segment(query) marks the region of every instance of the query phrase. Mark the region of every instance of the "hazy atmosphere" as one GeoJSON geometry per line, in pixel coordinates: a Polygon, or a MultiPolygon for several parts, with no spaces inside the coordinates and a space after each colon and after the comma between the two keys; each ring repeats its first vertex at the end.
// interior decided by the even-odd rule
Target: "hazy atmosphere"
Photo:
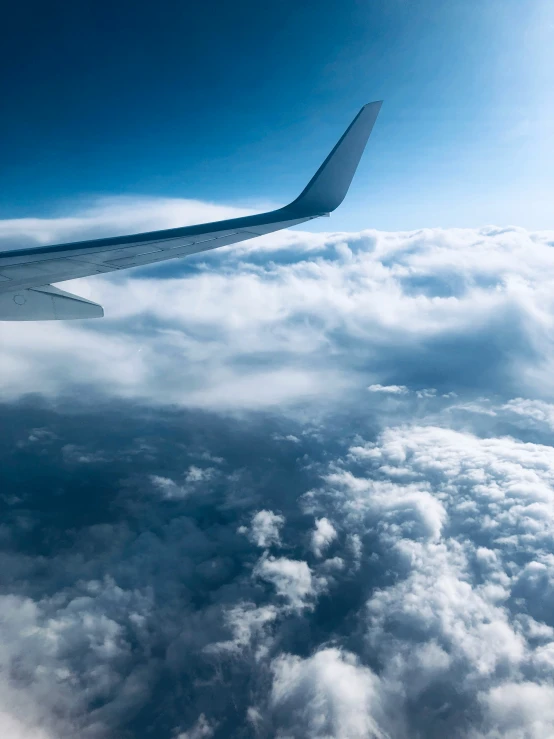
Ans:
{"type": "Polygon", "coordinates": [[[174,227],[243,215],[286,202],[298,193],[362,104],[383,98],[383,108],[346,201],[330,218],[182,260],[59,284],[104,306],[106,318],[86,321],[0,322],[0,735],[16,739],[200,739],[207,737],[381,739],[549,739],[554,733],[554,121],[551,99],[554,10],[547,2],[348,2],[340,3],[195,3],[54,5],[33,18],[13,7],[2,32],[3,99],[11,101],[0,120],[0,250],[174,227]]]}

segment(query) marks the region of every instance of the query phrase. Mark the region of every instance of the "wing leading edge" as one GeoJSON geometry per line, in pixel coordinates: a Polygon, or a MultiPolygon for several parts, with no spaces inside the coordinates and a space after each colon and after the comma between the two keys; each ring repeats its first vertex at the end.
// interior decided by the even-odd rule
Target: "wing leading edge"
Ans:
{"type": "Polygon", "coordinates": [[[235,243],[293,226],[329,213],[337,208],[345,197],[380,109],[382,102],[373,102],[363,107],[300,195],[288,205],[270,212],[210,223],[131,235],[0,252],[0,320],[53,320],[102,316],[100,306],[52,287],[51,283],[144,265],[181,257],[235,243]]]}

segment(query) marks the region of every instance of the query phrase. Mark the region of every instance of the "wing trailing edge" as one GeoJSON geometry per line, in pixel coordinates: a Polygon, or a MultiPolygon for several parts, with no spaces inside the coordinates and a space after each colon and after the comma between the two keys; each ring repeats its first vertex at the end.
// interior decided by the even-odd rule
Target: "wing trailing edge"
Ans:
{"type": "Polygon", "coordinates": [[[0,293],[0,321],[22,321],[79,319],[103,317],[104,313],[103,308],[98,304],[50,285],[27,289],[9,293],[0,293]]]}

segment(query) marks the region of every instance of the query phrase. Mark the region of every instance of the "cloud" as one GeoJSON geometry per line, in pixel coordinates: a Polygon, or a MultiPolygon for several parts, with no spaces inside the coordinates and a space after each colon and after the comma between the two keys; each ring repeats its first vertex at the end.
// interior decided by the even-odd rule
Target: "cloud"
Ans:
{"type": "Polygon", "coordinates": [[[267,548],[272,545],[280,546],[280,530],[286,521],[283,516],[267,510],[260,510],[252,518],[250,529],[243,528],[248,532],[250,540],[259,547],[267,548]]]}
{"type": "Polygon", "coordinates": [[[384,386],[380,384],[373,384],[368,387],[368,391],[375,393],[386,393],[394,395],[407,393],[408,391],[407,387],[402,385],[392,385],[384,386]]]}
{"type": "Polygon", "coordinates": [[[14,718],[7,713],[0,713],[0,732],[2,736],[8,736],[12,739],[52,739],[53,735],[49,733],[42,728],[36,727],[27,727],[24,722],[14,718]]]}
{"type": "Polygon", "coordinates": [[[360,665],[355,655],[342,652],[334,647],[319,651],[308,659],[303,660],[293,655],[283,654],[272,663],[274,677],[271,692],[271,707],[279,716],[281,731],[276,735],[282,737],[293,735],[309,737],[340,736],[356,738],[384,739],[387,735],[382,732],[372,714],[379,715],[382,711],[379,701],[378,678],[366,667],[360,665]]]}
{"type": "Polygon", "coordinates": [[[324,517],[316,520],[316,528],[312,534],[311,543],[311,547],[314,553],[317,557],[321,557],[324,551],[337,536],[337,532],[331,523],[327,518],[324,517]]]}
{"type": "Polygon", "coordinates": [[[148,694],[148,687],[134,671],[124,668],[130,661],[130,645],[127,641],[123,621],[139,634],[141,621],[133,622],[136,611],[142,612],[146,605],[139,595],[124,591],[108,578],[103,583],[89,582],[81,591],[81,595],[53,604],[47,597],[38,602],[19,596],[1,596],[2,636],[7,640],[0,655],[0,707],[7,715],[6,720],[25,737],[43,737],[66,735],[68,731],[88,736],[105,736],[104,719],[118,705],[118,711],[132,711],[148,694]],[[117,694],[111,707],[97,708],[83,724],[82,713],[88,701],[103,703],[107,694],[117,694]]]}
{"type": "Polygon", "coordinates": [[[511,739],[525,735],[530,737],[540,739],[549,735],[554,724],[554,685],[543,685],[531,682],[509,683],[494,688],[482,697],[482,701],[487,713],[488,726],[481,736],[490,737],[502,736],[511,739]]]}
{"type": "Polygon", "coordinates": [[[310,600],[316,593],[317,584],[308,565],[305,561],[292,560],[284,557],[277,558],[271,557],[261,557],[254,570],[255,576],[272,584],[275,588],[277,595],[282,597],[293,608],[301,608],[309,604],[310,600]]]}
{"type": "Polygon", "coordinates": [[[202,713],[192,728],[184,732],[180,732],[175,739],[207,739],[214,735],[215,726],[210,724],[202,713]]]}
{"type": "Polygon", "coordinates": [[[532,421],[545,425],[549,428],[554,429],[554,405],[543,401],[520,398],[514,398],[502,406],[502,410],[506,412],[515,414],[524,418],[527,425],[532,421]]]}
{"type": "Polygon", "coordinates": [[[179,485],[173,480],[169,478],[157,475],[151,475],[150,479],[152,483],[162,494],[165,499],[173,499],[186,496],[188,493],[187,489],[179,485]]]}
{"type": "Polygon", "coordinates": [[[251,602],[242,602],[230,608],[225,614],[225,622],[234,635],[232,639],[213,643],[206,646],[204,652],[209,653],[239,652],[249,648],[256,648],[255,654],[257,660],[267,655],[272,638],[268,628],[274,623],[280,611],[273,605],[257,607],[251,602]]]}
{"type": "MultiPolygon", "coordinates": [[[[184,498],[192,494],[201,492],[217,474],[216,468],[210,467],[206,467],[202,468],[195,465],[191,464],[186,472],[180,475],[182,482],[180,484],[173,479],[160,475],[149,475],[149,479],[154,488],[160,492],[163,498],[167,500],[184,498]]],[[[212,459],[208,455],[207,459],[211,461],[217,461],[212,459]]],[[[205,455],[202,458],[206,459],[205,455]]]]}
{"type": "MultiPolygon", "coordinates": [[[[384,568],[394,561],[399,580],[375,586],[366,604],[364,652],[384,665],[379,677],[386,684],[401,684],[406,692],[405,715],[408,722],[430,737],[440,730],[416,708],[448,684],[463,692],[469,707],[455,721],[463,736],[549,736],[554,726],[548,711],[540,711],[541,704],[547,705],[554,663],[550,658],[554,623],[549,611],[554,596],[551,549],[554,457],[552,447],[505,437],[483,438],[444,427],[408,425],[385,429],[376,441],[351,447],[349,455],[326,476],[326,486],[308,498],[311,509],[319,496],[322,508],[345,518],[347,528],[373,539],[372,548],[384,568]],[[483,715],[481,728],[471,722],[471,700],[483,715]]],[[[450,709],[445,701],[442,731],[448,732],[450,709]]]]}
{"type": "Polygon", "coordinates": [[[57,217],[8,219],[0,220],[0,251],[46,244],[71,242],[88,238],[100,238],[129,233],[136,233],[218,220],[249,214],[248,210],[192,200],[158,197],[115,196],[99,198],[92,202],[83,204],[79,213],[57,217]]]}

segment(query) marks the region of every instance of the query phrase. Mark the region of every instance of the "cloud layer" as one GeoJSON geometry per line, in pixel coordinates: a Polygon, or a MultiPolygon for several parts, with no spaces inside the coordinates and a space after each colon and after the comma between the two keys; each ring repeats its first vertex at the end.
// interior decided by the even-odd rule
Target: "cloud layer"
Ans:
{"type": "MultiPolygon", "coordinates": [[[[279,234],[152,268],[63,284],[104,304],[108,318],[96,321],[54,324],[2,324],[3,351],[0,368],[3,393],[15,397],[31,390],[52,396],[87,386],[104,394],[207,408],[269,408],[337,397],[369,386],[373,392],[399,396],[407,386],[452,391],[531,393],[552,399],[552,283],[554,279],[553,233],[529,233],[519,228],[485,228],[478,230],[425,230],[405,233],[309,234],[298,232],[279,234]]],[[[181,202],[132,202],[103,201],[77,218],[35,222],[4,222],[0,229],[12,239],[18,228],[36,242],[103,234],[110,229],[131,230],[190,221],[193,213],[210,218],[227,215],[227,210],[181,202]]]]}
{"type": "MultiPolygon", "coordinates": [[[[151,270],[74,283],[71,289],[104,303],[108,319],[89,323],[2,325],[2,522],[0,529],[0,731],[17,739],[161,737],[318,737],[546,739],[554,734],[554,432],[552,316],[554,234],[491,228],[403,233],[315,234],[287,233],[151,270]]],[[[187,204],[165,203],[166,215],[147,204],[105,202],[76,219],[0,225],[0,233],[30,241],[100,234],[118,219],[122,230],[172,224],[187,204]]]]}

